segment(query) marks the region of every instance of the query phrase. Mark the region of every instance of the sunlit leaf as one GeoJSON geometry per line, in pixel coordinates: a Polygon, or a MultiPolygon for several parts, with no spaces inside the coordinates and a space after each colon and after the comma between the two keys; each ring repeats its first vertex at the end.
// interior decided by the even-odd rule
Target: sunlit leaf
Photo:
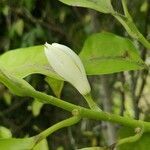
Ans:
{"type": "Polygon", "coordinates": [[[22,78],[23,78],[29,75],[35,73],[33,74],[38,73],[53,77],[57,77],[57,76],[53,70],[50,66],[44,53],[44,47],[42,46],[33,46],[35,47],[22,48],[14,50],[7,52],[4,54],[0,56],[0,67],[1,65],[4,66],[10,72],[17,77],[22,78]]]}

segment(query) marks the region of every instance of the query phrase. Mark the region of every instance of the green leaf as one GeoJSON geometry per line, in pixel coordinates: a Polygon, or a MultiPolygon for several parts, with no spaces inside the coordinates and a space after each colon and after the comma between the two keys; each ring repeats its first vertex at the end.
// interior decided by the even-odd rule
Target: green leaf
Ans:
{"type": "Polygon", "coordinates": [[[106,74],[119,72],[123,71],[136,70],[146,68],[145,64],[140,57],[138,51],[135,47],[130,40],[121,37],[111,33],[107,33],[106,32],[102,33],[98,33],[94,34],[88,38],[85,42],[84,46],[80,54],[80,56],[82,60],[88,75],[93,75],[106,74]]]}
{"type": "MultiPolygon", "coordinates": [[[[86,40],[83,48],[80,54],[80,56],[85,67],[86,71],[88,75],[93,75],[106,74],[124,71],[132,70],[136,70],[146,68],[146,66],[140,57],[137,50],[130,40],[118,36],[114,34],[108,33],[98,33],[91,36],[86,40]]],[[[56,74],[49,64],[45,55],[43,46],[33,46],[35,47],[22,48],[15,50],[10,51],[0,56],[0,66],[5,67],[8,71],[9,69],[10,74],[18,78],[23,78],[31,74],[39,73],[56,79],[62,80],[62,78],[56,74]]],[[[51,83],[51,86],[56,95],[59,96],[61,89],[60,91],[61,83],[57,88],[57,86],[53,84],[53,86],[51,83]]]]}
{"type": "Polygon", "coordinates": [[[13,138],[7,139],[0,139],[0,149],[3,150],[31,150],[32,148],[35,144],[37,140],[35,140],[37,139],[33,137],[31,138],[17,139],[13,138]]]}
{"type": "Polygon", "coordinates": [[[90,8],[96,10],[100,12],[106,13],[110,13],[114,12],[113,8],[111,4],[111,0],[58,0],[68,5],[75,6],[90,8]]]}
{"type": "Polygon", "coordinates": [[[5,127],[1,126],[0,127],[0,139],[3,138],[11,138],[12,136],[12,134],[10,130],[5,127]]]}
{"type": "Polygon", "coordinates": [[[40,102],[39,100],[35,99],[32,104],[32,112],[34,117],[35,115],[35,117],[39,115],[42,107],[43,107],[44,103],[40,102]]]}
{"type": "Polygon", "coordinates": [[[46,77],[45,80],[49,85],[54,93],[58,98],[60,98],[62,89],[64,85],[64,82],[60,80],[58,80],[48,77],[46,77]]]}
{"type": "Polygon", "coordinates": [[[31,74],[33,74],[37,73],[60,79],[60,78],[53,70],[50,66],[44,53],[44,47],[42,46],[33,46],[35,47],[22,48],[14,50],[7,52],[4,54],[0,56],[0,66],[2,66],[4,67],[11,72],[11,74],[15,75],[16,77],[23,78],[31,74]]]}
{"type": "MultiPolygon", "coordinates": [[[[150,133],[144,133],[142,137],[137,141],[132,143],[127,143],[119,146],[118,150],[149,150],[150,148],[150,143],[149,145],[150,141],[150,140],[149,136],[150,138],[150,133]]],[[[119,140],[120,139],[135,135],[134,131],[132,129],[125,127],[124,127],[120,129],[118,133],[119,138],[118,136],[119,140]]]]}
{"type": "Polygon", "coordinates": [[[34,150],[49,150],[47,141],[48,140],[44,139],[38,143],[33,149],[34,150]]]}
{"type": "MultiPolygon", "coordinates": [[[[61,79],[53,70],[49,64],[46,57],[45,58],[44,50],[43,46],[33,46],[35,47],[22,48],[15,50],[10,51],[0,56],[0,66],[5,67],[11,74],[12,75],[18,78],[23,78],[31,74],[38,73],[51,77],[56,78],[54,79],[47,78],[46,80],[52,89],[54,93],[57,97],[60,97],[62,88],[63,88],[63,81],[57,80],[55,80],[58,79],[61,79]]],[[[8,84],[7,85],[7,87],[10,87],[8,84]]],[[[6,86],[6,83],[5,84],[6,86]]]]}

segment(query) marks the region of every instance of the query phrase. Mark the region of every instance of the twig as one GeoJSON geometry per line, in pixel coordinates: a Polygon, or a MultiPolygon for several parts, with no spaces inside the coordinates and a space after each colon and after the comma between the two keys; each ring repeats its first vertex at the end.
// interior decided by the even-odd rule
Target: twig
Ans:
{"type": "Polygon", "coordinates": [[[108,113],[101,111],[101,112],[88,109],[87,109],[83,107],[79,106],[66,102],[54,97],[50,96],[47,95],[41,92],[36,91],[32,91],[31,96],[32,97],[36,98],[44,103],[51,104],[55,106],[59,107],[63,109],[71,112],[75,109],[77,109],[80,114],[81,117],[83,118],[87,118],[97,120],[102,120],[111,122],[116,123],[129,127],[133,128],[142,127],[144,126],[145,132],[150,132],[150,123],[142,121],[131,119],[132,118],[122,117],[118,115],[108,113]]]}
{"type": "Polygon", "coordinates": [[[128,137],[120,140],[116,143],[115,147],[117,147],[124,144],[128,143],[132,143],[138,141],[142,136],[144,132],[144,129],[140,128],[138,128],[134,130],[137,130],[135,135],[133,136],[128,137]]]}

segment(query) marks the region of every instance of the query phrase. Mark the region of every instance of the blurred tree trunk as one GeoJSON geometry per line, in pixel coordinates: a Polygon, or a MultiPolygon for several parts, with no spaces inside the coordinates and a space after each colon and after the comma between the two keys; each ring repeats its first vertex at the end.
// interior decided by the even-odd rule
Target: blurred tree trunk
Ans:
{"type": "MultiPolygon", "coordinates": [[[[112,113],[112,88],[108,86],[110,85],[108,81],[110,80],[108,79],[113,77],[111,76],[106,76],[104,75],[100,77],[101,82],[99,84],[99,95],[98,93],[99,97],[99,101],[100,99],[103,106],[103,109],[104,111],[112,113]],[[102,91],[100,90],[101,88],[102,86],[102,91]]],[[[114,143],[116,138],[115,131],[115,126],[110,123],[106,122],[102,122],[102,124],[104,127],[103,136],[105,137],[105,141],[107,141],[107,144],[110,145],[114,143]]],[[[91,15],[91,23],[92,31],[95,32],[99,32],[100,28],[100,20],[98,19],[98,15],[95,11],[89,10],[89,14],[91,15]]]]}
{"type": "MultiPolygon", "coordinates": [[[[112,101],[112,88],[109,82],[109,78],[111,78],[111,76],[107,76],[103,75],[102,77],[101,75],[101,81],[102,91],[100,91],[102,96],[101,95],[102,99],[101,97],[103,108],[103,110],[106,112],[112,113],[112,106],[113,108],[112,101]]],[[[106,127],[106,140],[108,144],[109,145],[113,144],[115,142],[116,136],[115,126],[112,124],[108,122],[103,122],[103,123],[106,127]]]]}

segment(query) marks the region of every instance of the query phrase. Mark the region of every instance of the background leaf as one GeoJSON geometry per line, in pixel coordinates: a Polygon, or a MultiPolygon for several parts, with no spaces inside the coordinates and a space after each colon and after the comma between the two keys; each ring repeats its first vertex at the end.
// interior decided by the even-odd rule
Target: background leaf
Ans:
{"type": "Polygon", "coordinates": [[[106,74],[124,71],[131,70],[136,70],[145,68],[146,66],[140,57],[138,52],[137,50],[130,40],[123,38],[111,33],[107,33],[105,32],[103,33],[98,33],[94,34],[88,38],[85,42],[84,46],[80,54],[80,56],[84,64],[86,71],[88,75],[93,75],[106,74]]]}

